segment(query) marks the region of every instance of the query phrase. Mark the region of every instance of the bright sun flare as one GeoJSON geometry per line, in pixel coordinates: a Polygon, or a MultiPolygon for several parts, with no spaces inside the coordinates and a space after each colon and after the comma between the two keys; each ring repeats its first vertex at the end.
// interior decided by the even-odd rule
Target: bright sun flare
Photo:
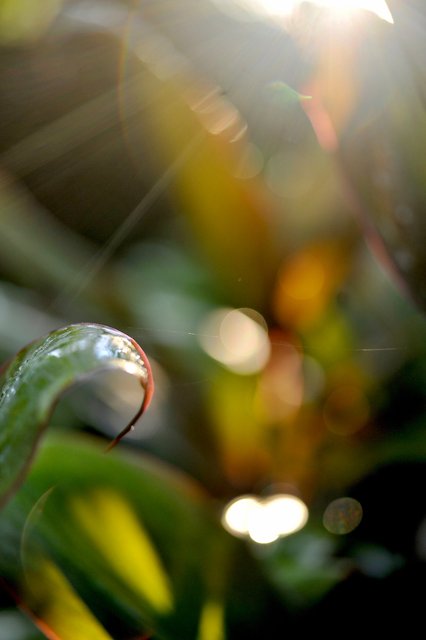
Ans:
{"type": "MultiPolygon", "coordinates": [[[[374,13],[383,20],[393,23],[392,15],[385,0],[310,0],[315,4],[325,6],[336,11],[345,12],[361,9],[369,10],[374,13]]],[[[248,8],[255,11],[265,13],[274,16],[284,16],[289,15],[302,0],[237,0],[239,4],[242,4],[248,8]]]]}

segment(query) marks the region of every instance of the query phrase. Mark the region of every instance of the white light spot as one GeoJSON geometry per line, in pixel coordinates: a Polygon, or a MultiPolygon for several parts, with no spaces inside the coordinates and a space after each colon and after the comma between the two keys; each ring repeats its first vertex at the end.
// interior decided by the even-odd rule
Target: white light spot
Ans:
{"type": "MultiPolygon", "coordinates": [[[[362,9],[375,13],[378,17],[388,22],[393,23],[392,15],[385,0],[310,0],[314,4],[320,5],[341,13],[362,9]]],[[[301,4],[303,0],[234,0],[235,4],[252,13],[256,13],[274,17],[282,17],[289,16],[301,4]]]]}
{"type": "Polygon", "coordinates": [[[283,536],[288,535],[297,531],[304,527],[308,519],[308,509],[304,502],[296,496],[283,494],[270,497],[266,503],[266,507],[269,519],[275,528],[279,536],[283,536]]]}
{"type": "Polygon", "coordinates": [[[248,535],[250,514],[258,507],[258,500],[253,496],[248,495],[237,498],[228,504],[224,511],[222,518],[222,524],[231,534],[238,535],[248,535]]]}
{"type": "Polygon", "coordinates": [[[233,535],[249,537],[254,542],[260,544],[269,544],[280,538],[291,534],[303,528],[308,519],[308,510],[303,501],[293,495],[283,494],[278,494],[265,499],[248,496],[242,496],[234,500],[225,508],[222,519],[223,526],[233,535]]]}
{"type": "Polygon", "coordinates": [[[213,358],[234,372],[242,374],[250,374],[258,372],[265,366],[270,354],[270,344],[266,328],[266,324],[262,316],[252,309],[220,309],[210,313],[200,328],[199,340],[203,349],[213,358]]]}
{"type": "Polygon", "coordinates": [[[248,533],[251,540],[259,544],[269,544],[275,541],[279,538],[279,530],[274,519],[274,515],[269,508],[267,503],[263,503],[259,502],[253,510],[251,511],[249,519],[249,528],[248,533]]]}

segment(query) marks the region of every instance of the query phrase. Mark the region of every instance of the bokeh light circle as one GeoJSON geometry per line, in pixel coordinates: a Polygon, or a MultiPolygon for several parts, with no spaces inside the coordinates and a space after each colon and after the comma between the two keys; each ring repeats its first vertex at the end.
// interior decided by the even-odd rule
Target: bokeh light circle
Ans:
{"type": "Polygon", "coordinates": [[[200,327],[199,338],[200,343],[205,352],[228,369],[237,373],[250,375],[262,370],[269,358],[270,352],[270,343],[267,331],[267,325],[263,317],[253,309],[241,308],[243,309],[221,308],[211,312],[205,319],[200,327]]]}
{"type": "Polygon", "coordinates": [[[356,500],[350,497],[342,497],[331,502],[327,507],[323,516],[323,523],[325,528],[331,533],[341,535],[351,533],[360,523],[363,516],[363,512],[361,504],[356,500]]]}
{"type": "Polygon", "coordinates": [[[257,544],[268,544],[293,533],[303,528],[308,520],[308,508],[300,498],[289,494],[277,494],[266,498],[260,498],[250,495],[243,495],[233,500],[225,507],[222,517],[222,523],[226,530],[237,537],[247,537],[257,544]]]}
{"type": "Polygon", "coordinates": [[[248,495],[243,495],[231,501],[226,507],[222,516],[222,525],[232,534],[238,536],[243,536],[248,535],[249,521],[250,515],[258,505],[258,501],[254,496],[248,495]]]}

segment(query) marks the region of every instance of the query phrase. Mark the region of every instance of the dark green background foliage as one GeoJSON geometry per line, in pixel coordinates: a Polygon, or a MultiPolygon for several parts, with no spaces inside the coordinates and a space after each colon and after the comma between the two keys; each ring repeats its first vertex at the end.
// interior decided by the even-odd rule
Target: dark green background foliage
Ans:
{"type": "MultiPolygon", "coordinates": [[[[422,625],[426,550],[425,487],[426,358],[425,179],[426,13],[421,1],[388,1],[394,25],[363,9],[343,18],[311,2],[302,3],[290,20],[277,20],[214,0],[67,1],[35,2],[0,0],[0,355],[5,362],[24,346],[58,328],[75,323],[101,323],[137,339],[151,361],[156,387],[153,403],[134,431],[107,455],[104,449],[136,413],[142,397],[137,379],[115,369],[80,381],[76,354],[66,382],[79,381],[58,403],[23,484],[0,512],[0,640],[32,640],[53,632],[63,640],[98,639],[233,640],[303,634],[319,628],[333,638],[342,635],[337,616],[346,618],[346,628],[363,632],[371,620],[379,621],[382,635],[404,620],[409,637],[422,625]],[[309,508],[309,521],[300,531],[267,544],[231,535],[221,524],[222,511],[231,500],[248,493],[262,499],[281,493],[296,493],[309,508]],[[326,510],[337,499],[353,498],[338,514],[326,510]],[[362,517],[355,527],[353,504],[362,506],[362,517]],[[254,360],[243,353],[258,344],[254,360]]],[[[5,486],[20,472],[45,416],[54,408],[54,394],[45,395],[50,369],[40,362],[39,379],[24,392],[25,411],[10,416],[3,410],[1,445],[22,438],[11,426],[25,416],[29,432],[9,472],[0,471],[5,486]]]]}

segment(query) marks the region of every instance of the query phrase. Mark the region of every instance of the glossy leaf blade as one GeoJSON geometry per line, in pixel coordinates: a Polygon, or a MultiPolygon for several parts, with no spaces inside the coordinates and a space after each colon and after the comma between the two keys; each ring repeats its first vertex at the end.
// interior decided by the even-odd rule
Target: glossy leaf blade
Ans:
{"type": "MultiPolygon", "coordinates": [[[[68,640],[69,635],[64,635],[70,599],[49,568],[55,568],[72,587],[74,594],[90,611],[99,624],[114,638],[139,638],[153,630],[157,639],[197,639],[202,605],[214,595],[206,576],[212,563],[221,574],[225,569],[212,550],[230,539],[211,514],[206,496],[192,480],[154,460],[122,450],[105,456],[96,439],[51,430],[41,444],[39,454],[22,486],[0,515],[0,574],[17,595],[16,601],[33,616],[40,628],[44,624],[62,640],[68,640]],[[28,580],[35,588],[28,591],[28,580]]],[[[75,614],[75,620],[81,619],[82,628],[89,620],[81,607],[75,614]]]]}
{"type": "Polygon", "coordinates": [[[37,442],[47,424],[52,411],[61,393],[78,380],[105,369],[119,369],[138,377],[144,390],[144,396],[139,410],[133,419],[113,442],[112,447],[126,433],[130,430],[149,404],[153,393],[153,382],[149,363],[143,351],[133,339],[117,330],[97,324],[76,324],[57,330],[34,342],[19,352],[2,373],[0,403],[0,501],[4,501],[20,482],[30,461],[37,442]]]}

